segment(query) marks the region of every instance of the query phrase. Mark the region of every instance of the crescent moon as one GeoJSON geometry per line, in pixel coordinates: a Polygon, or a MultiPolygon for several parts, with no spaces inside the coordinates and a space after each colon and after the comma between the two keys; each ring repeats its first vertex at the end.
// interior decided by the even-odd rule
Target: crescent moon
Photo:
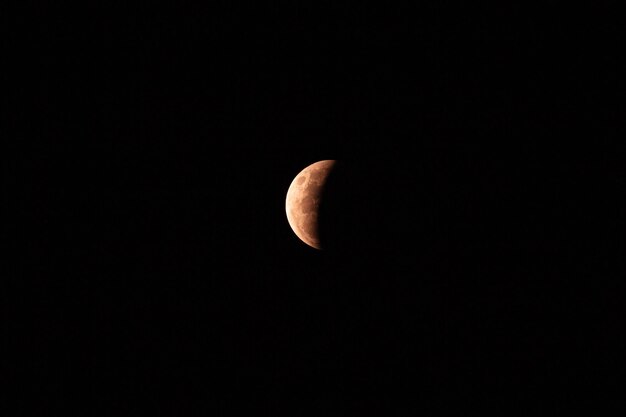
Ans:
{"type": "Polygon", "coordinates": [[[303,169],[292,181],[287,192],[285,208],[289,224],[298,238],[308,245],[316,249],[322,249],[321,239],[320,241],[318,220],[319,214],[319,207],[327,179],[335,164],[336,160],[321,160],[310,165],[303,169]]]}

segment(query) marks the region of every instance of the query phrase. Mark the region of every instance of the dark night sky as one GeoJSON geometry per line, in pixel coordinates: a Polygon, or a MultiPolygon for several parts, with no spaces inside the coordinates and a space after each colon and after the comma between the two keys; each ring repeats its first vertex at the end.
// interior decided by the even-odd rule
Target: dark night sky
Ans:
{"type": "Polygon", "coordinates": [[[11,244],[17,251],[5,280],[6,342],[19,353],[5,362],[23,414],[28,406],[45,415],[76,411],[83,415],[341,416],[356,415],[557,415],[576,409],[603,415],[602,408],[626,412],[624,377],[624,146],[615,140],[624,136],[623,66],[618,62],[617,15],[609,10],[575,19],[561,9],[477,11],[425,5],[412,13],[399,6],[378,11],[361,5],[305,5],[298,3],[285,7],[185,6],[145,10],[117,9],[107,6],[64,11],[48,5],[22,21],[9,40],[26,43],[27,59],[16,62],[18,95],[10,125],[18,128],[14,157],[5,164],[11,244]],[[290,182],[302,168],[322,158],[340,161],[326,193],[324,230],[331,249],[320,253],[299,242],[287,224],[283,203],[290,182]]]}

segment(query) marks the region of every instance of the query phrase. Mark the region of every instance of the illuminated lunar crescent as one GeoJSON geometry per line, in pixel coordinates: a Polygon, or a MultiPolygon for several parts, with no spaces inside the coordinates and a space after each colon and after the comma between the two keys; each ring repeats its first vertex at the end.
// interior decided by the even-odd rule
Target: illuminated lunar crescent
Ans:
{"type": "Polygon", "coordinates": [[[336,161],[334,160],[323,160],[314,163],[303,169],[294,179],[291,183],[287,192],[285,208],[289,224],[294,232],[303,242],[316,249],[322,249],[319,233],[319,226],[318,222],[319,212],[319,206],[327,179],[336,161]]]}

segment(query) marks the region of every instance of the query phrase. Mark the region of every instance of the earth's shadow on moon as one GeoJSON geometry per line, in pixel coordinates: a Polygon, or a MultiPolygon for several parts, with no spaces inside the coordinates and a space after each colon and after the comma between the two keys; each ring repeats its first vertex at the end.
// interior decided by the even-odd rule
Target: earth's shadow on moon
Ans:
{"type": "Polygon", "coordinates": [[[323,247],[323,251],[332,256],[358,255],[363,256],[390,249],[399,244],[393,232],[399,225],[399,216],[403,215],[397,211],[398,199],[398,191],[394,186],[393,170],[383,164],[367,161],[338,160],[330,174],[324,190],[319,209],[319,232],[323,247]]]}

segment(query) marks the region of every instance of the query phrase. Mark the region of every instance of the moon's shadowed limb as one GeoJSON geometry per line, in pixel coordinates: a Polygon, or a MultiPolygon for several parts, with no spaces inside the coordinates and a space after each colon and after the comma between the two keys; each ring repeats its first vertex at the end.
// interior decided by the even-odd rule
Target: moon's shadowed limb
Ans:
{"type": "Polygon", "coordinates": [[[355,254],[360,256],[379,255],[381,251],[407,251],[409,241],[414,247],[425,213],[415,203],[423,199],[422,192],[416,183],[403,179],[392,165],[374,158],[356,160],[320,161],[305,168],[294,178],[287,193],[286,206],[287,218],[294,233],[305,243],[314,248],[337,254],[355,254]]]}

